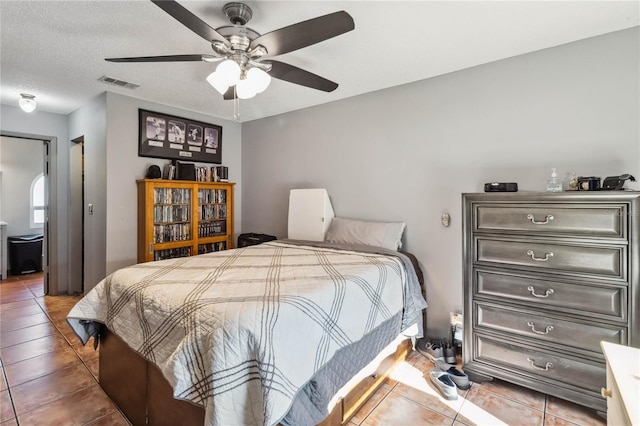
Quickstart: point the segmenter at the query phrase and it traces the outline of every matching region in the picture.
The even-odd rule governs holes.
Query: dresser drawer
[[[567,234],[579,236],[593,236],[626,238],[623,220],[626,216],[626,205],[600,205],[596,206],[563,204],[529,205],[522,205],[506,204],[484,205],[480,204],[476,208],[476,229],[480,231],[523,231],[539,233],[546,233]]]
[[[591,274],[626,279],[626,271],[623,267],[626,251],[625,247],[570,244],[516,241],[490,239],[482,238],[476,238],[477,249],[476,254],[476,262],[504,266],[522,266],[536,269]]]
[[[600,341],[606,341],[621,344],[625,344],[627,340],[627,334],[626,327],[599,325],[595,323],[586,323],[555,316],[545,315],[534,312],[517,310],[499,306],[480,303],[476,303],[474,307],[474,326],[479,330],[496,330],[556,344],[578,348],[596,353],[601,358]]]
[[[627,316],[626,308],[627,304],[627,287],[615,286],[604,287],[591,284],[573,283],[540,279],[524,276],[480,270],[475,270],[475,295],[486,297],[497,297],[524,303],[528,306],[559,310],[563,312],[581,314],[593,314],[606,319],[621,320],[626,320]]]
[[[474,334],[475,351],[474,356],[477,361],[493,365],[497,368],[515,370],[525,374],[534,375],[536,379],[545,381],[556,386],[560,383],[579,388],[597,395],[606,382],[606,369],[604,363],[590,362],[554,352],[526,347],[522,345],[500,341],[482,335]]]

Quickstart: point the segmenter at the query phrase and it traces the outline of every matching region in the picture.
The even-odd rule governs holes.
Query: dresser
[[[580,404],[604,412],[607,405],[600,393],[606,382],[606,364],[600,345],[601,341],[640,347],[640,192],[612,191],[608,192],[511,193],[463,194],[464,370],[474,382],[497,378]]]

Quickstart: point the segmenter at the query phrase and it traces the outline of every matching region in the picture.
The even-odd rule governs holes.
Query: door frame
[[[58,250],[50,248],[58,247],[60,236],[57,224],[59,223],[59,210],[57,201],[58,197],[58,171],[57,162],[58,142],[57,137],[0,130],[0,136],[27,139],[38,140],[43,142],[45,146],[44,162],[45,162],[43,173],[46,177],[46,183],[47,205],[46,209],[44,230],[45,234],[43,250],[43,267],[44,293],[48,295],[58,295],[59,287],[59,257]]]
[[[84,231],[85,218],[84,161],[84,135],[81,136],[71,140],[69,151],[69,208],[68,212],[69,222],[68,230],[69,248],[69,273],[68,294],[84,293],[85,262]]]

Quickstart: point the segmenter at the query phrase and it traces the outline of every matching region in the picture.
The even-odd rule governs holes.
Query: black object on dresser
[[[484,192],[518,192],[518,184],[514,182],[494,182],[492,183],[484,183]]]
[[[599,410],[606,411],[606,401],[600,394],[606,375],[605,361],[600,346],[601,340],[640,348],[640,192],[601,193],[564,192],[559,193],[495,194],[463,194],[464,342],[464,370],[474,382],[497,378]]]

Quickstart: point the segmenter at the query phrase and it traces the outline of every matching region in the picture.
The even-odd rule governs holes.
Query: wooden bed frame
[[[99,358],[99,381],[101,386],[134,426],[143,425],[163,425],[172,426],[203,425],[205,412],[203,407],[184,401],[174,399],[171,387],[158,368],[131,349],[119,337],[104,327],[101,331]],[[397,346],[396,351],[382,360],[374,373],[366,377],[353,387],[335,406],[321,425],[325,426],[346,425],[365,403],[382,385],[396,365],[403,361],[412,348],[410,339],[405,339]]]
[[[173,390],[158,368],[134,351],[114,333],[103,326],[100,333],[99,369],[99,384],[134,426],[150,425],[155,426],[197,426],[204,425],[205,411],[203,407],[185,401],[173,399]],[[374,373],[368,376],[352,387],[346,395],[338,401],[327,417],[319,425],[324,426],[346,425],[349,421],[367,401],[383,384],[398,363],[403,361],[412,349],[411,339],[404,339],[397,347],[395,352],[383,359],[377,367]],[[423,273],[415,257],[410,253],[403,252],[412,262],[418,277],[424,297],[425,293]],[[423,315],[423,324],[426,330],[426,315]]]

